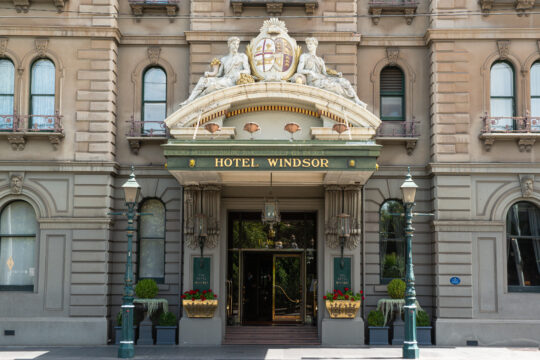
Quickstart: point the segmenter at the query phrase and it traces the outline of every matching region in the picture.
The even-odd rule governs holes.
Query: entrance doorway
[[[275,325],[298,324],[316,325],[317,308],[316,222],[316,213],[281,213],[281,222],[273,226],[272,231],[269,225],[262,224],[260,212],[235,212],[229,214],[228,264],[227,285],[228,294],[227,311],[229,325]]]

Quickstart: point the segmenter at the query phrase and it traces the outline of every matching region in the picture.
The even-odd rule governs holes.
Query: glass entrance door
[[[303,263],[301,254],[274,254],[273,259],[273,321],[290,322],[301,322],[303,317],[303,306],[304,301],[303,294],[303,282],[304,275],[302,263]]]

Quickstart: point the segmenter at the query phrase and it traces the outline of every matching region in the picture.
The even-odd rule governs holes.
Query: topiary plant
[[[378,310],[372,310],[368,315],[368,326],[376,327],[380,327],[384,326],[384,316],[382,312]]]
[[[388,284],[387,289],[388,295],[393,299],[403,299],[405,295],[406,285],[404,281],[400,279],[394,279]]]
[[[177,322],[177,318],[176,317],[173,313],[169,312],[164,312],[160,315],[158,323],[160,327],[161,326],[176,326]]]
[[[136,284],[135,288],[135,292],[137,297],[143,299],[151,299],[155,298],[158,292],[158,287],[156,282],[152,279],[142,279]]]
[[[428,313],[422,310],[421,310],[417,312],[416,321],[416,325],[425,327],[426,326],[430,326],[431,324],[430,318]]]

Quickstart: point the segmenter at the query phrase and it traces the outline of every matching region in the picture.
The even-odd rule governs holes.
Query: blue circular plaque
[[[461,281],[459,277],[451,277],[450,279],[450,283],[454,285],[456,285],[460,284]]]

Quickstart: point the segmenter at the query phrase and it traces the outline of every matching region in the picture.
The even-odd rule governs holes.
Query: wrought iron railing
[[[129,126],[129,130],[127,134],[128,137],[162,137],[169,138],[170,136],[169,130],[164,122],[165,121],[137,121],[132,117],[128,122]]]
[[[390,0],[386,1],[382,0],[374,0],[369,2],[369,6],[372,7],[404,7],[417,7],[419,3],[419,1],[413,0]]]
[[[62,133],[63,131],[61,120],[62,116],[57,112],[53,115],[20,115],[15,112],[11,115],[0,115],[0,131],[9,132],[43,132]]]
[[[414,121],[382,121],[382,122],[377,131],[377,137],[406,137],[415,138],[420,136],[417,130],[417,124],[420,122]]]
[[[483,126],[481,132],[484,133],[540,133],[540,117],[522,116],[524,117],[490,117],[486,115],[482,116]]]

